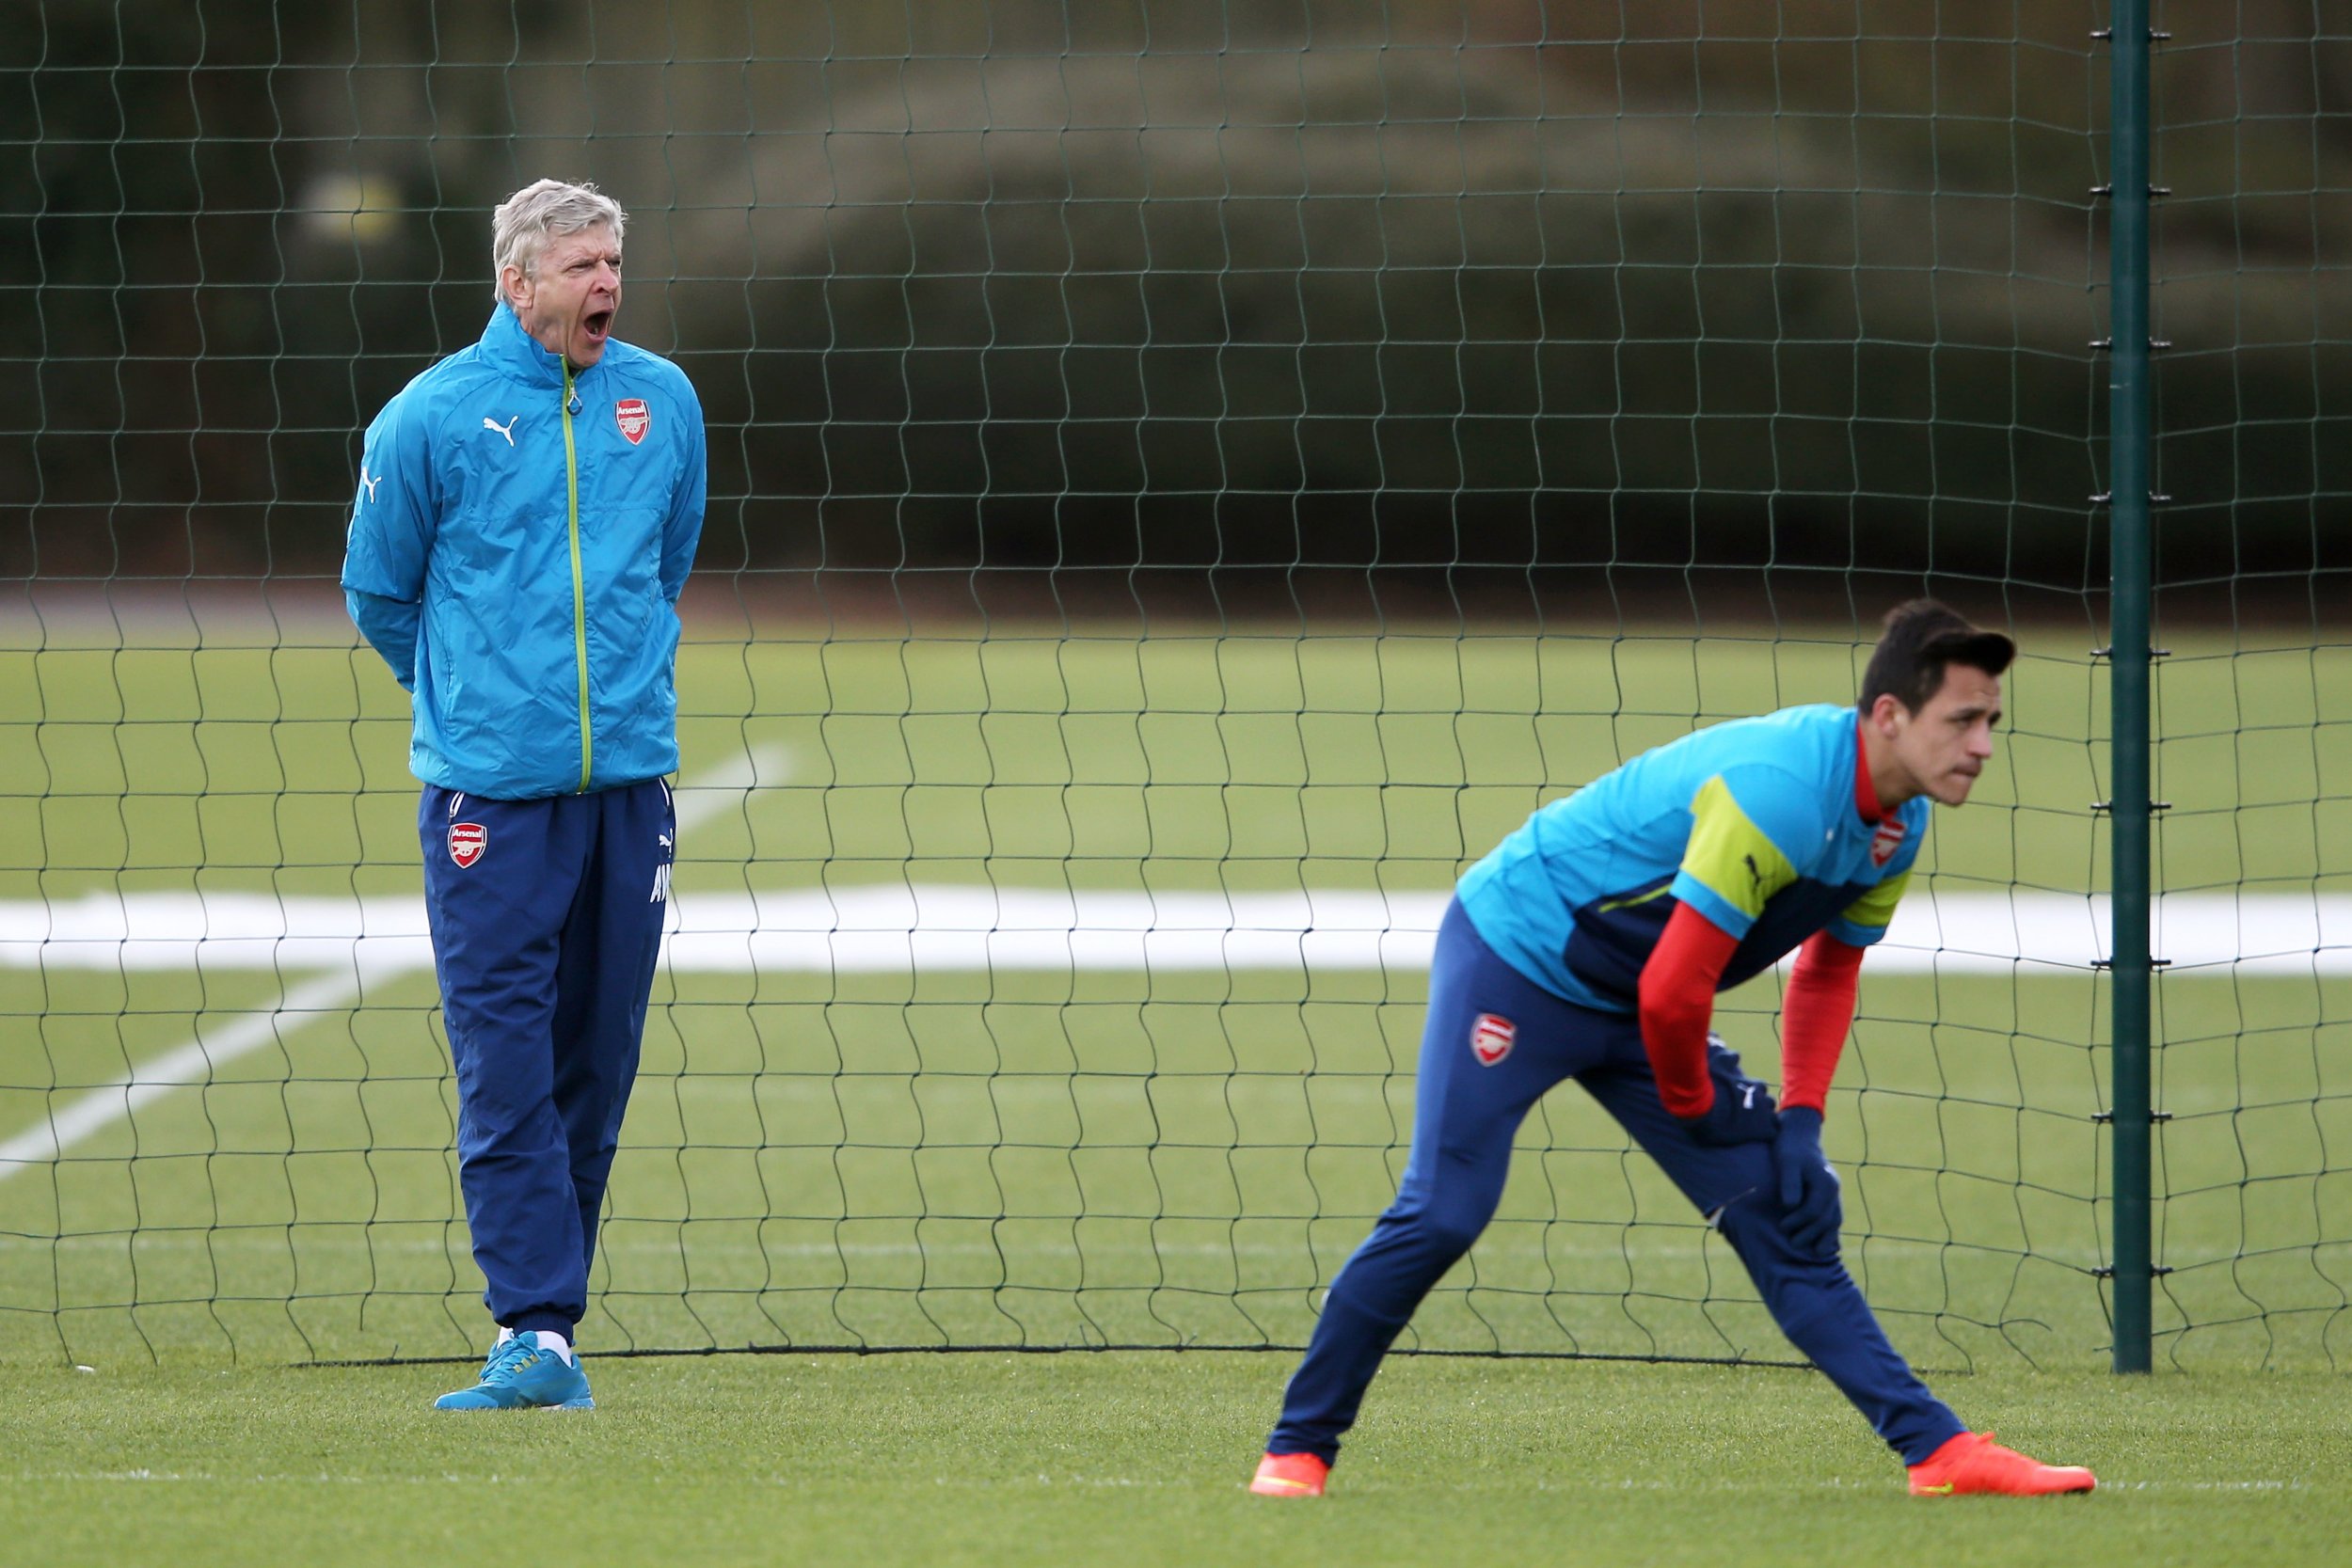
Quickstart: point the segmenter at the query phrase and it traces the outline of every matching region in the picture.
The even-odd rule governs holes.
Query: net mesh
[[[1942,814],[1898,931],[1874,958],[1830,1118],[1854,1268],[1903,1349],[1931,1365],[2102,1352],[2104,794],[2102,430],[2104,62],[2096,6],[1764,5],[1052,5],[178,8],[167,18],[47,0],[0,43],[0,307],[13,377],[0,501],[0,1354],[459,1355],[484,1337],[451,1148],[455,1104],[420,908],[405,699],[345,622],[334,586],[361,426],[414,373],[482,330],[490,206],[540,174],[595,179],[631,210],[624,335],[684,365],[710,418],[711,507],[685,614],[675,909],[582,1337],[597,1349],[1301,1344],[1328,1278],[1392,1194],[1407,1146],[1427,944],[1454,877],[1539,804],[1700,723],[1850,694],[1883,609],[1925,589],[2022,639],[2002,752],[1966,812]],[[2340,890],[2347,713],[2326,516],[2346,384],[2327,198],[2341,194],[2340,39],[2256,7],[2163,55],[2165,379],[2164,925],[2161,1314],[2170,1354],[2328,1360],[2352,1264]],[[1499,1219],[1406,1332],[1412,1350],[1786,1358],[1731,1256],[1593,1105],[1563,1087],[1528,1120]],[[1725,1033],[1769,1069],[1775,980],[1726,998]]]

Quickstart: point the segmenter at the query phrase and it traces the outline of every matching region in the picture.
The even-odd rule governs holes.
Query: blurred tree
[[[1983,37],[1922,1],[1543,6],[1529,0],[1393,0],[1386,7],[939,0],[887,6],[456,4],[324,8],[42,0],[0,43],[0,313],[26,388],[0,450],[0,574],[331,573],[359,426],[409,374],[474,338],[488,309],[487,208],[540,173],[597,178],[633,211],[626,333],[688,361],[714,420],[713,562],[765,567],[1189,566],[1487,567],[1503,575],[1645,563],[1979,572],[2080,591],[2105,578],[2094,509],[2105,262],[2090,189],[2105,177],[2100,7],[2013,8]],[[2331,207],[2347,182],[2352,50],[2288,0],[2250,0],[2231,11],[2173,6],[2159,81],[2169,200],[2160,215],[2167,569],[2174,577],[2344,563],[2320,512],[2340,494],[2352,361],[2326,327],[2347,305]]]

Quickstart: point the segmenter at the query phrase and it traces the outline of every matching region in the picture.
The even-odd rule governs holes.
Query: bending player
[[[1263,1496],[1317,1497],[1386,1351],[1428,1291],[1482,1233],[1502,1196],[1516,1128],[1542,1094],[1572,1076],[1612,1113],[1731,1243],[1783,1331],[1843,1391],[1907,1465],[1914,1495],[2089,1492],[2089,1469],[2045,1465],[1965,1428],[1895,1351],[1838,1257],[1840,1189],[1820,1142],[1825,1096],[1852,1019],[1864,950],[1884,934],[1923,841],[1931,800],[1963,804],[1989,755],[2012,641],[1924,598],[1890,612],[1854,708],[1812,705],[1708,728],[1639,756],[1570,797],[1545,806],[1463,877],[1438,935],[1420,1067],[1413,1149],[1396,1199],[1334,1281],[1251,1488]],[[1797,949],[1783,1007],[1781,1104],[1708,1032],[1715,993],[1759,973]]]

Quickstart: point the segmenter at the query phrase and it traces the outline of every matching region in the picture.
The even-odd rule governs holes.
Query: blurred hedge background
[[[261,6],[39,0],[0,33],[0,347],[14,392],[0,412],[0,578],[321,578],[336,571],[360,428],[406,377],[477,336],[489,309],[488,209],[540,174],[596,179],[632,212],[621,334],[684,361],[712,420],[713,500],[704,569],[1043,581],[1066,594],[1166,573],[1295,583],[1316,573],[1495,603],[1737,572],[1844,596],[1868,573],[1998,580],[2018,612],[2038,590],[2077,601],[2106,579],[2098,439],[2104,416],[2106,87],[2103,5],[1902,0],[1068,4],[1032,0]],[[2338,512],[2352,483],[2352,17],[2341,3],[2160,7],[2158,180],[2162,581],[2326,604],[2352,559]]]

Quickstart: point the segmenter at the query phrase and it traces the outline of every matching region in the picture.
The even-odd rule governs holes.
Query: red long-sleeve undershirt
[[[1688,1119],[1704,1116],[1713,1104],[1714,1091],[1706,1058],[1706,1037],[1719,981],[1738,945],[1737,940],[1708,920],[1691,905],[1677,905],[1641,973],[1638,1000],[1643,1037],[1663,1103],[1672,1114]]]
[[[1643,971],[1639,990],[1640,1025],[1662,1101],[1673,1115],[1689,1119],[1703,1117],[1712,1105],[1715,1088],[1708,1071],[1706,1039],[1717,986],[1739,942],[1690,906],[1678,905]],[[1822,1109],[1855,1010],[1863,950],[1821,931],[1802,946],[1784,997],[1781,1021],[1783,1086],[1780,1104]]]
[[[1781,1017],[1782,1075],[1781,1105],[1822,1109],[1856,1009],[1859,974],[1866,950],[1823,932],[1809,939],[1801,948],[1784,995]]]

